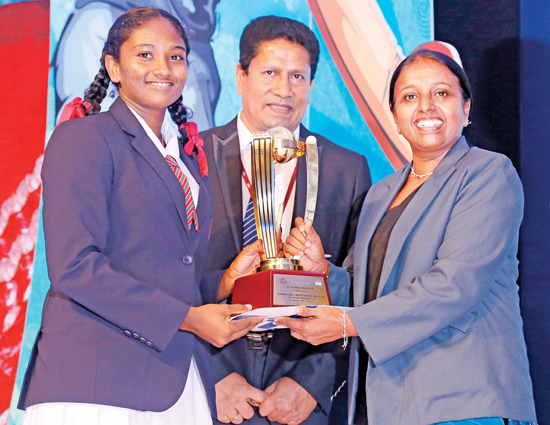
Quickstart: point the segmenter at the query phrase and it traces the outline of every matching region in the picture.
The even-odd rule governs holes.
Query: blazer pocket
[[[449,325],[449,326],[462,332],[463,333],[467,333],[467,332],[472,324],[475,320],[477,316],[477,312],[471,312]]]

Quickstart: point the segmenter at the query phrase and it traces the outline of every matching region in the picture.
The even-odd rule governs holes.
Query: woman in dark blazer
[[[206,257],[213,211],[206,165],[200,142],[188,121],[181,95],[187,76],[188,39],[179,21],[164,11],[142,7],[123,14],[112,27],[102,53],[101,68],[82,105],[75,105],[74,114],[90,116],[62,123],[54,132],[46,150],[43,169],[44,223],[48,269],[52,285],[45,302],[42,324],[24,382],[19,406],[26,409],[25,424],[170,424],[175,417],[182,424],[208,423],[215,412],[214,385],[209,364],[209,342],[220,346],[247,333],[259,320],[233,324],[228,322],[229,315],[246,311],[249,307],[214,304],[229,291],[236,277],[251,270],[257,259],[258,244],[242,254],[226,272],[201,277]],[[110,80],[118,86],[119,96],[107,113],[96,114]],[[167,108],[182,134],[183,140],[166,115]]]
[[[413,161],[371,188],[363,205],[354,248],[346,262],[353,275],[354,308],[347,313],[334,308],[299,309],[309,320],[281,318],[277,321],[290,327],[294,336],[316,344],[353,336],[350,378],[350,413],[354,412],[358,378],[366,392],[366,409],[369,424],[424,425],[444,422],[486,425],[536,421],[518,298],[518,235],[523,212],[523,191],[515,169],[505,156],[469,146],[461,132],[469,123],[471,96],[468,80],[461,67],[445,55],[421,49],[405,59],[394,72],[390,87],[390,105],[398,130],[411,144]],[[284,247],[288,254],[305,253],[302,263],[312,270],[324,270],[325,262],[322,247],[311,225],[301,220]],[[362,376],[357,375],[359,341],[368,355]],[[329,279],[350,279],[345,269],[331,267]]]

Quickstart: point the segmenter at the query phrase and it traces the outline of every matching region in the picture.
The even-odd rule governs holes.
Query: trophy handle
[[[313,222],[315,214],[318,192],[319,170],[319,163],[317,142],[316,137],[310,135],[306,139],[307,178],[306,208],[304,216],[304,221],[309,220]]]

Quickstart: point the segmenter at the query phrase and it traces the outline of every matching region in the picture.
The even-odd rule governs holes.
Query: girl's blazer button
[[[193,259],[191,255],[185,255],[183,258],[183,263],[187,265],[191,265],[193,263]]]

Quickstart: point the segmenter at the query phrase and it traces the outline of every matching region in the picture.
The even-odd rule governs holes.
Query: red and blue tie
[[[192,230],[191,229],[192,222],[193,223],[197,232],[199,231],[199,227],[197,215],[194,203],[190,186],[187,178],[173,157],[168,154],[165,158],[181,185],[184,191],[185,197],[186,210],[186,214],[188,230]]]

